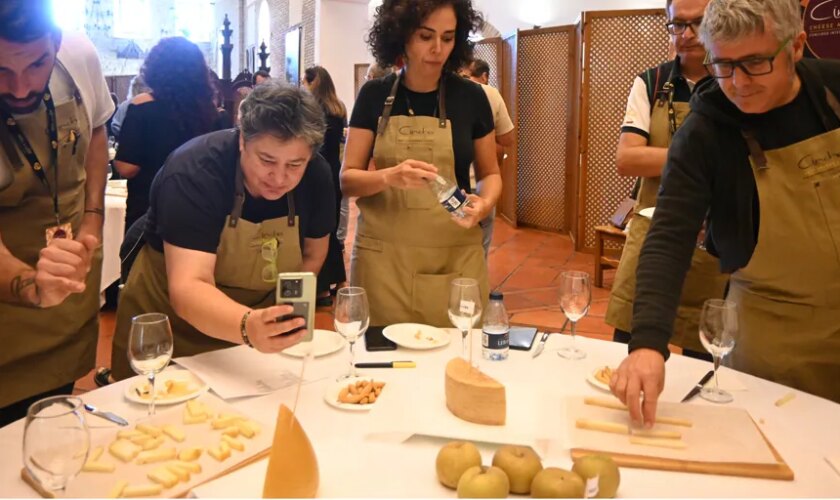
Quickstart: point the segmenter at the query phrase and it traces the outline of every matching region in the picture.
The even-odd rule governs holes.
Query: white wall
[[[473,0],[474,5],[484,14],[486,19],[491,23],[505,36],[512,34],[518,29],[529,29],[536,25],[543,27],[557,26],[574,24],[582,11],[657,8],[664,8],[666,0]]]
[[[372,59],[364,40],[369,25],[367,4],[340,0],[321,0],[320,5],[318,39],[316,43],[316,61],[328,71],[334,80],[338,96],[351,112],[354,100],[354,65],[358,63],[369,63]]]

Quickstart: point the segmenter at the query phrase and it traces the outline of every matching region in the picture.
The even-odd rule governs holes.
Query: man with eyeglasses
[[[700,38],[708,50],[707,67],[716,80],[703,85],[691,100],[692,113],[676,135],[669,151],[654,218],[640,257],[629,355],[610,382],[612,392],[628,405],[634,422],[651,426],[654,420],[657,400],[663,386],[667,344],[680,290],[700,226],[709,212],[706,246],[721,259],[721,269],[732,274],[728,298],[738,304],[738,327],[732,365],[736,368],[840,403],[840,168],[840,61],[802,59],[806,36],[801,25],[798,0],[710,0],[700,30]]]
[[[620,175],[640,178],[634,218],[630,225],[627,239],[615,277],[605,320],[615,328],[614,340],[626,343],[630,341],[637,268],[640,252],[650,225],[650,220],[639,213],[655,206],[662,172],[672,137],[690,112],[688,101],[697,85],[710,78],[703,64],[705,51],[697,35],[708,0],[668,0],[666,4],[668,19],[666,25],[676,56],[673,60],[647,70],[635,79],[630,94],[617,150],[617,167]],[[719,272],[719,261],[704,249],[696,248],[693,253],[691,266],[681,292],[677,318],[672,330],[671,343],[683,348],[683,355],[712,360],[702,347],[697,332],[700,312],[705,299],[723,297],[728,276]]]

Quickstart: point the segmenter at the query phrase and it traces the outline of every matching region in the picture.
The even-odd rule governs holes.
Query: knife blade
[[[700,380],[688,393],[680,402],[685,402],[691,399],[701,392],[704,386],[714,375],[714,370],[711,370],[703,376]]]
[[[95,416],[99,417],[117,424],[121,426],[127,426],[128,422],[123,418],[111,412],[100,411],[95,407],[88,404],[83,404],[86,411]]]
[[[532,354],[532,359],[538,357],[543,351],[545,347],[545,344],[551,332],[544,332],[539,342],[535,348]],[[561,331],[557,333],[562,333],[565,329],[568,324],[569,319],[566,319],[560,330]]]

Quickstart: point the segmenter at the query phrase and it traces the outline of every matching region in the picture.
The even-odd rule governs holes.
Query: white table
[[[103,253],[102,276],[100,286],[100,293],[104,293],[105,289],[120,278],[121,263],[119,255],[120,247],[123,241],[125,229],[126,196],[105,194],[105,213],[103,229]]]
[[[748,410],[771,442],[794,471],[797,478],[792,482],[623,468],[619,497],[840,497],[840,476],[825,462],[826,455],[840,455],[840,405],[801,392],[787,405],[777,408],[773,402],[792,390],[786,387],[742,374],[738,376],[748,390],[735,393],[735,404]],[[323,394],[332,377],[304,385],[297,413],[315,448],[319,461],[321,482],[319,497],[455,497],[455,492],[442,487],[435,478],[434,460],[443,440],[416,437],[402,443],[366,436],[379,425],[370,414],[338,411],[324,403]],[[615,367],[626,354],[626,345],[583,338],[577,340],[589,355],[582,361],[561,360],[555,351],[570,339],[552,334],[542,356],[532,361],[529,352],[511,351],[510,359],[503,362],[482,362],[481,369],[503,381],[511,392],[524,385],[538,388],[548,398],[559,400],[568,395],[604,395],[585,381],[586,374],[605,363]],[[459,335],[453,331],[453,343],[438,351],[405,351],[369,353],[357,347],[359,361],[416,360],[417,369],[365,370],[380,380],[406,382],[430,377],[442,385],[444,363],[461,352]],[[19,478],[23,421],[0,429],[0,496],[31,497],[35,494]],[[261,461],[193,490],[197,497],[261,497],[266,461]],[[709,368],[709,363],[674,355],[667,365],[667,381],[662,400],[678,401]],[[287,389],[266,396],[228,401],[240,410],[267,423],[273,423],[280,402],[292,407],[295,389]],[[146,408],[126,402],[122,397],[125,381],[83,395],[86,401],[131,419],[143,416]],[[319,372],[340,374],[347,370],[347,350],[317,360]],[[544,466],[572,467],[568,450],[552,445],[543,457]],[[299,367],[299,361],[280,356],[277,363],[294,371]],[[479,445],[486,464],[490,462],[496,445]],[[557,428],[570,425],[560,411],[556,417]],[[698,397],[688,404],[710,404]],[[113,427],[91,431],[113,433]],[[95,418],[91,424],[109,426]]]

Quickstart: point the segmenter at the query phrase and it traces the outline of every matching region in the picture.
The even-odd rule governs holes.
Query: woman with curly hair
[[[391,66],[400,59],[404,64],[400,73],[367,82],[361,89],[352,114],[341,177],[343,196],[358,196],[359,216],[351,264],[351,283],[364,287],[369,295],[372,325],[414,322],[448,327],[447,307],[451,280],[460,276],[478,279],[483,298],[488,294],[487,268],[482,245],[482,232],[476,225],[491,212],[501,192],[501,178],[495,154],[493,114],[482,87],[453,73],[472,57],[473,45],[468,35],[481,27],[483,20],[468,0],[385,0],[378,9],[367,41],[379,66]],[[445,210],[429,186],[440,177],[449,181],[468,194],[462,218]],[[475,193],[470,191],[469,166],[474,162],[478,185]],[[376,170],[367,170],[371,156]]]
[[[128,192],[125,229],[127,232],[133,223],[145,214],[149,205],[149,192],[152,180],[171,152],[192,138],[221,128],[221,122],[213,101],[213,90],[203,53],[195,44],[182,37],[163,38],[150,51],[145,60],[140,73],[150,91],[134,97],[123,122],[119,138],[119,143],[114,164],[121,176],[128,179]]]
[[[342,101],[338,98],[333,81],[328,71],[321,66],[313,66],[305,70],[302,84],[316,99],[324,111],[327,128],[325,134],[324,141],[319,153],[327,160],[333,172],[333,178],[335,185],[336,207],[336,225],[340,219],[340,209],[342,198],[339,181],[339,175],[341,166],[340,151],[340,145],[344,138],[344,130],[347,120],[347,113],[346,108]],[[339,241],[335,231],[331,236],[328,254],[325,263],[318,276],[318,305],[330,305],[330,291],[331,285],[338,285],[346,281],[346,273],[343,254],[343,241]]]

